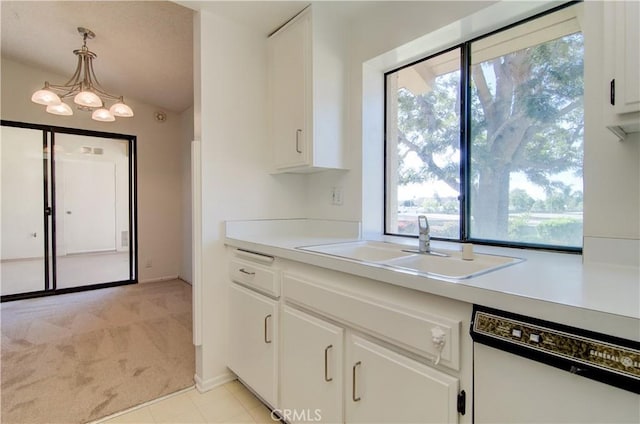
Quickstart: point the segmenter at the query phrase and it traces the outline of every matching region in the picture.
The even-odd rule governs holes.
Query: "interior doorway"
[[[2,133],[0,155],[2,174],[2,243],[0,269],[2,280],[1,290],[2,300],[8,300],[131,283],[137,282],[136,196],[135,136],[72,129],[2,121]]]
[[[58,207],[61,212],[63,225],[58,227],[58,233],[64,233],[62,242],[64,254],[75,254],[91,252],[116,251],[116,171],[114,162],[95,162],[78,160],[59,162],[56,170],[59,174],[63,169],[62,178],[57,179],[60,183],[58,187]],[[62,253],[59,248],[58,255]]]

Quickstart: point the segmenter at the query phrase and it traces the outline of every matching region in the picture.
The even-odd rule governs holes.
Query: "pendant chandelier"
[[[72,51],[78,58],[76,70],[68,82],[63,85],[56,85],[45,82],[44,87],[33,94],[31,100],[36,103],[45,105],[48,113],[59,115],[73,115],[73,109],[63,100],[72,98],[78,109],[91,112],[93,120],[107,122],[115,121],[115,117],[130,117],[134,115],[132,109],[124,103],[123,96],[118,96],[107,93],[100,85],[95,75],[93,67],[93,59],[97,58],[96,54],[88,49],[86,45],[87,39],[92,39],[96,36],[91,30],[78,26],[78,32],[83,36],[83,45],[81,49]],[[113,103],[108,109],[107,103]]]

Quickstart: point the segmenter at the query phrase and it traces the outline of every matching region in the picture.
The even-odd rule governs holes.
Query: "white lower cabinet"
[[[352,334],[348,336],[347,346],[348,398],[346,402],[345,423],[457,423],[458,419],[457,405],[458,379],[450,376],[421,363],[358,336]]]
[[[458,423],[457,400],[459,384],[458,379],[383,346],[354,334],[322,319],[285,305],[282,316],[281,387],[281,413],[288,423],[314,422],[337,423]],[[347,342],[344,346],[345,330]]]
[[[229,314],[228,367],[243,381],[272,406],[277,406],[278,369],[277,365],[278,335],[278,302],[268,297],[243,287],[236,284],[229,284]]]
[[[343,422],[343,350],[344,330],[324,320],[317,318],[288,306],[284,306],[282,315],[281,412],[288,423],[309,422],[338,423]]]
[[[471,416],[464,411],[465,391],[471,393],[470,339],[461,335],[460,329],[468,325],[471,305],[379,284],[370,280],[290,262],[264,263],[235,252],[230,264],[228,366],[245,384],[289,423],[368,423],[389,424],[412,423],[471,423]]]

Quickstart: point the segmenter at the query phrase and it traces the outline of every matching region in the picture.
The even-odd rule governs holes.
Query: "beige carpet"
[[[195,368],[194,347],[192,343],[191,286],[179,280],[141,284],[3,303],[1,307],[1,423],[85,423],[192,385]]]

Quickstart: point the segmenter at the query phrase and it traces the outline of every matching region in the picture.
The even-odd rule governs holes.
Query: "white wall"
[[[270,175],[268,171],[271,154],[267,139],[267,88],[266,37],[253,29],[205,11],[197,13],[194,24],[195,82],[196,98],[194,108],[196,138],[200,137],[202,149],[201,159],[202,169],[201,209],[202,223],[202,345],[197,347],[196,366],[199,388],[210,387],[228,376],[226,367],[227,287],[228,281],[224,242],[223,225],[225,220],[304,217],[306,199],[304,175]]]
[[[42,86],[44,81],[66,81],[68,75],[57,75],[2,57],[1,67],[2,93],[1,119],[126,134],[137,136],[138,198],[139,229],[138,233],[139,253],[139,281],[146,281],[165,278],[175,278],[180,273],[181,249],[181,204],[182,200],[181,119],[178,114],[167,112],[167,122],[157,123],[154,118],[155,107],[124,96],[136,114],[133,118],[123,118],[111,123],[102,123],[91,120],[90,115],[77,111],[70,117],[56,116],[46,113],[43,106],[37,105],[30,101],[31,94]],[[149,259],[152,263],[152,268],[144,268]]]
[[[192,272],[192,216],[191,173],[191,143],[194,139],[194,108],[192,107],[181,114],[181,142],[180,146],[181,150],[181,190],[182,194],[181,203],[181,232],[182,240],[181,249],[182,253],[181,264],[179,274],[180,278],[187,282],[192,283],[193,279]]]

